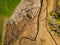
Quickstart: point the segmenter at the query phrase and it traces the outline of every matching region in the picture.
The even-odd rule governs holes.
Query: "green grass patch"
[[[5,16],[1,16],[0,14],[0,45],[1,45],[2,40],[2,36],[3,26],[4,20],[6,17]]]
[[[8,16],[12,15],[13,12],[17,5],[19,4],[20,0],[0,0],[0,15]]]

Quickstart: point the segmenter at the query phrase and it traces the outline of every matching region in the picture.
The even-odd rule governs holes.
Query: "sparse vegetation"
[[[48,22],[51,30],[55,32],[55,34],[56,32],[59,37],[60,35],[60,0],[59,0],[58,5],[57,3],[58,9],[55,10],[57,11],[54,11],[49,15]]]

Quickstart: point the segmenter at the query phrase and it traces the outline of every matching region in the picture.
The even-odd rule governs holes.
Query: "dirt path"
[[[47,3],[46,0],[43,0],[42,12],[41,12],[41,15],[39,20],[40,22],[39,22],[39,30],[36,41],[32,41],[30,40],[31,38],[27,39],[24,38],[21,40],[21,43],[22,45],[28,45],[29,44],[29,45],[47,45],[48,44],[48,45],[55,45],[54,40],[51,38],[50,34],[48,32],[46,27],[46,6],[47,6]],[[32,39],[35,39],[33,37],[35,37],[36,27],[37,25],[28,25],[28,27],[25,27],[25,29],[26,31],[21,35],[20,36],[25,35],[23,37],[27,37],[27,38],[33,36]],[[48,12],[51,12],[53,10],[53,2],[54,2],[54,0],[52,0],[52,2],[49,0]],[[18,41],[14,45],[18,44],[19,45],[19,43],[18,43],[20,39],[19,37]],[[29,29],[29,26],[31,26],[32,27],[33,26],[33,28],[32,28],[33,30]],[[36,11],[37,9],[36,10],[33,10],[33,13],[34,13],[34,11]],[[36,23],[36,19],[34,19]],[[34,22],[33,20],[31,23]],[[31,32],[31,31],[33,31]],[[34,34],[32,35],[32,34]],[[37,17],[36,18],[37,18]],[[31,31],[30,30],[31,30]]]
[[[55,44],[48,31],[47,32],[46,23],[46,7],[47,5],[46,0],[44,0],[43,5],[42,12],[40,18],[40,31],[37,39],[42,38],[40,39],[41,41],[41,45],[55,45]],[[53,0],[48,3],[50,3],[48,9],[49,12],[51,12],[53,8],[53,4],[54,0]],[[50,9],[50,7],[51,7],[51,8]],[[39,43],[39,40],[38,41]]]
[[[29,44],[30,45],[31,42],[33,43],[33,45],[56,45],[50,34],[49,34],[49,32],[47,31],[47,28],[46,28],[46,6],[47,6],[47,3],[46,0],[43,1],[42,12],[41,12],[41,15],[39,20],[39,32],[38,32],[38,35],[36,41],[29,41],[29,40],[26,40],[29,41],[30,43],[27,42],[27,44],[26,45]],[[54,0],[51,1],[49,0],[49,5],[48,5],[48,13],[52,11],[54,6],[53,5],[54,5]],[[26,32],[27,33],[27,32]],[[30,32],[29,33],[30,33]],[[24,45],[24,44],[23,45]],[[32,44],[31,45],[32,45]]]
[[[60,45],[60,38],[56,35],[54,35],[54,34],[50,32],[52,35],[54,39],[52,39],[52,38],[48,31],[47,30],[48,26],[46,29],[46,23],[45,25],[46,21],[46,3],[45,2],[47,1],[44,1],[45,5],[44,3],[45,7],[44,5],[43,7],[40,19],[40,32],[39,36],[42,40],[43,43],[40,45]],[[54,7],[54,0],[50,1],[52,0],[49,0],[48,4],[49,2],[48,9],[48,13],[52,11]],[[55,41],[55,42],[54,43],[54,41]]]

